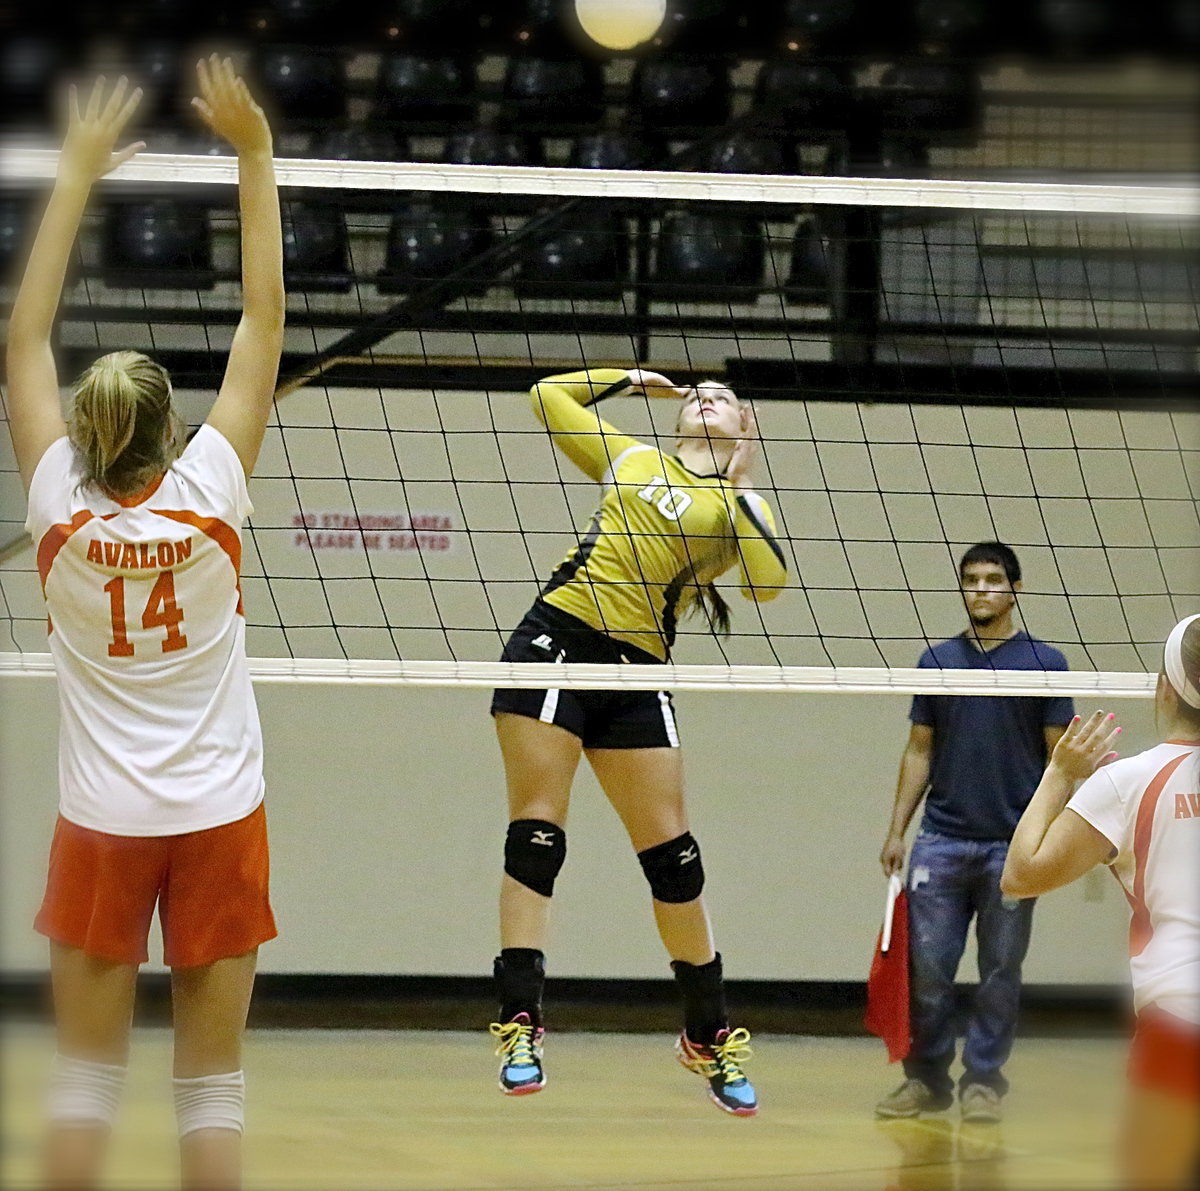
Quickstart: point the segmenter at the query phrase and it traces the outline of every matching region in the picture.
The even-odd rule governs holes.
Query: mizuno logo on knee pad
[[[700,896],[704,883],[704,873],[698,844],[689,832],[671,840],[640,852],[638,858],[655,899],[667,903],[682,903],[691,901]]]
[[[552,897],[555,880],[565,860],[566,850],[565,831],[556,824],[541,820],[521,819],[509,823],[505,847],[504,872],[514,880],[544,897]]]

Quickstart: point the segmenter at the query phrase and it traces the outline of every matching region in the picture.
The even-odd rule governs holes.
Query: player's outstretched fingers
[[[1078,781],[1087,778],[1099,767],[1115,758],[1114,744],[1122,730],[1115,722],[1115,714],[1098,710],[1085,721],[1078,716],[1074,717],[1054,749],[1052,762],[1061,767],[1072,780]]]

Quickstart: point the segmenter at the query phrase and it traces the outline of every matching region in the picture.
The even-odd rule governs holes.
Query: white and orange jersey
[[[1130,940],[1132,981],[1136,1010],[1152,1004],[1182,1019],[1200,1025],[1200,882],[1197,871],[1200,854],[1200,747],[1193,744],[1166,742],[1130,758],[1118,760],[1102,768],[1081,785],[1067,805],[1110,840],[1117,852],[1110,865],[1124,888],[1131,907]]]
[[[230,443],[215,429],[204,425],[159,481],[135,497],[117,500],[82,482],[79,458],[67,437],[54,442],[39,461],[30,486],[28,520],[49,615],[49,641],[57,672],[61,715],[59,760],[60,812],[73,823],[106,833],[139,836],[169,835],[211,828],[240,819],[256,808],[264,796],[261,733],[245,655],[245,625],[240,592],[241,527],[251,508],[242,466]]]

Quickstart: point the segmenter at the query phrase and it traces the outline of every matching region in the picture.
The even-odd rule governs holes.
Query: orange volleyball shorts
[[[1150,1005],[1138,1014],[1129,1056],[1128,1075],[1130,1082],[1140,1087],[1161,1091],[1175,1098],[1200,1104],[1200,1027]]]
[[[246,953],[276,936],[277,930],[269,899],[269,862],[265,808],[262,804],[243,819],[205,830],[161,837],[135,837],[107,834],[82,827],[58,816],[51,847],[46,893],[34,924],[37,931],[54,941],[117,963],[140,964],[148,959],[147,941],[154,910],[158,905],[165,965],[183,968],[200,966]]]

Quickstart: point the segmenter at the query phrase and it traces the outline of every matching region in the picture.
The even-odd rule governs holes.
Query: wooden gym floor
[[[902,1078],[875,1039],[758,1035],[749,1071],[759,1089],[763,1109],[753,1120],[726,1116],[708,1102],[699,1079],[674,1063],[669,1035],[551,1033],[547,1049],[548,1087],[535,1097],[506,1098],[497,1090],[489,1037],[448,1031],[258,1030],[247,1039],[248,1114],[246,1191],[774,1191],[1043,1191],[1050,1188],[1112,1188],[1112,1131],[1119,1108],[1125,1047],[1122,1040],[1020,1039],[1008,1069],[1013,1086],[1000,1127],[964,1126],[955,1110],[913,1121],[876,1123],[871,1105]],[[168,1031],[150,1028],[136,1032],[125,1101],[113,1145],[107,1187],[126,1189],[170,1188],[176,1177]],[[34,1186],[43,1077],[53,1042],[44,1026],[8,1024],[0,1035],[0,1187]]]

